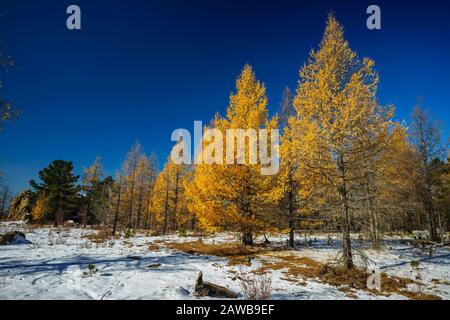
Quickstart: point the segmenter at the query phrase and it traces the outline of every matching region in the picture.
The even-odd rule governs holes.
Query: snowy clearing
[[[192,295],[197,274],[202,270],[205,280],[219,284],[239,293],[242,300],[242,287],[237,275],[260,269],[264,265],[286,257],[308,258],[321,263],[333,260],[339,250],[339,235],[327,236],[312,235],[308,238],[297,235],[298,245],[296,250],[273,251],[253,257],[247,265],[230,264],[228,259],[223,257],[193,254],[172,249],[163,244],[198,241],[199,237],[161,236],[153,237],[141,235],[98,243],[89,240],[85,236],[97,232],[89,229],[64,229],[46,228],[32,229],[21,223],[1,223],[0,235],[10,231],[22,231],[32,243],[0,246],[0,299],[199,299]],[[416,280],[407,286],[408,291],[432,295],[445,299],[450,299],[450,251],[448,246],[434,248],[431,257],[428,250],[412,246],[405,238],[391,237],[383,242],[383,248],[379,251],[363,249],[371,263],[368,268],[381,271],[389,275]],[[364,290],[331,285],[314,278],[304,277],[300,279],[291,277],[285,268],[275,268],[270,271],[272,279],[272,299],[409,299],[404,295],[396,293],[386,294],[377,294]],[[221,234],[203,239],[207,244],[231,243],[236,240],[232,234]],[[271,236],[271,246],[285,243],[286,238],[282,236]],[[366,245],[355,238],[354,245],[359,251]],[[410,261],[421,261],[416,269]]]

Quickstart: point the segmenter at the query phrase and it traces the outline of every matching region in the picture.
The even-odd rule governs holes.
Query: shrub
[[[125,238],[129,239],[130,238],[134,237],[135,236],[135,232],[134,229],[130,228],[126,230],[125,233]]]
[[[245,299],[250,300],[265,300],[270,298],[272,289],[272,278],[270,273],[260,274],[243,274],[242,272],[239,278]]]

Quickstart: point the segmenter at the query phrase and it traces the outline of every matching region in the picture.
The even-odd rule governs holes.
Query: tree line
[[[288,246],[295,247],[295,230],[335,231],[342,233],[342,262],[348,269],[354,266],[351,232],[365,233],[378,249],[383,233],[428,229],[430,241],[439,241],[450,224],[450,165],[447,146],[441,141],[440,128],[420,101],[414,108],[408,125],[394,120],[394,106],[382,106],[376,97],[379,80],[373,59],[359,57],[345,39],[342,25],[330,14],[321,42],[300,70],[298,83],[295,92],[286,87],[278,114],[270,118],[265,85],[259,81],[250,65],[245,66],[236,81],[236,89],[230,98],[225,116],[216,115],[209,126],[219,130],[277,128],[282,130],[280,153],[281,162],[278,174],[271,176],[261,175],[261,164],[249,163],[248,154],[243,164],[175,164],[169,157],[160,172],[154,155],[147,156],[138,142],[131,148],[120,170],[113,176],[105,176],[100,157],[84,171],[80,186],[70,161],[57,160],[39,172],[39,181],[30,181],[31,189],[25,190],[12,200],[10,212],[11,219],[30,212],[30,219],[39,223],[63,224],[67,220],[75,220],[83,226],[96,225],[106,227],[114,236],[119,230],[143,228],[157,234],[186,230],[229,231],[239,232],[242,244],[252,245],[255,236],[279,231],[288,233]],[[218,152],[215,157],[225,157],[225,153]],[[203,141],[206,148],[212,141]]]

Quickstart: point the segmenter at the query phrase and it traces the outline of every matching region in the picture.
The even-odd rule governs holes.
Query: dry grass
[[[262,266],[252,272],[256,276],[262,276],[274,270],[283,270],[284,275],[283,279],[299,285],[305,285],[305,279],[315,279],[323,283],[336,286],[350,298],[358,298],[355,294],[357,290],[363,290],[372,294],[388,296],[395,293],[406,296],[411,299],[423,300],[440,299],[438,296],[416,292],[408,291],[406,287],[410,284],[417,284],[415,280],[393,276],[382,273],[381,278],[382,290],[378,291],[367,288],[367,280],[370,275],[367,270],[360,268],[354,268],[350,270],[334,265],[318,262],[310,258],[298,256],[290,253],[286,254],[279,254],[280,248],[273,248],[262,246],[246,246],[235,244],[226,243],[214,244],[206,244],[201,240],[183,243],[160,241],[153,243],[148,247],[152,250],[156,250],[163,246],[175,250],[181,251],[189,254],[208,255],[229,258],[228,266],[241,265],[250,265],[252,259],[257,257],[261,259]]]
[[[312,278],[316,277],[316,271],[320,264],[314,260],[306,257],[301,257],[293,255],[285,255],[279,257],[279,260],[270,262],[264,261],[262,267],[254,271],[255,273],[260,274],[266,273],[272,270],[279,270],[286,269],[285,273],[287,277],[293,280],[297,280],[300,278]]]
[[[370,274],[366,271],[368,270],[358,268],[348,269],[338,266],[329,265],[325,264],[316,269],[316,274],[319,279],[323,282],[335,286],[339,286],[344,285],[354,289],[367,290],[367,280]]]
[[[86,235],[83,236],[83,238],[89,239],[91,242],[96,243],[103,243],[110,239],[112,237],[112,233],[110,230],[106,229],[102,229],[94,233]]]
[[[339,288],[339,291],[344,292],[348,298],[353,299],[357,299],[357,295],[355,295],[355,290],[351,288],[347,287],[343,287]]]
[[[431,281],[433,284],[441,284],[445,285],[450,286],[450,282],[445,280],[433,278]]]
[[[269,248],[258,246],[246,246],[235,244],[226,243],[214,244],[207,244],[200,240],[196,241],[180,243],[176,242],[162,242],[161,244],[171,249],[181,251],[190,254],[209,255],[228,258],[230,261],[227,265],[247,265],[251,264],[251,259],[260,253],[269,251]]]
[[[275,270],[284,270],[285,280],[304,286],[304,279],[316,279],[321,282],[334,286],[340,287],[339,290],[345,293],[351,299],[357,298],[355,290],[363,290],[372,294],[388,296],[395,293],[402,295],[415,300],[436,300],[441,298],[434,295],[411,291],[407,290],[408,285],[417,283],[414,280],[395,276],[389,276],[385,273],[381,273],[381,291],[372,290],[367,288],[367,280],[370,274],[365,269],[355,268],[348,270],[339,266],[320,263],[310,258],[291,255],[284,256],[280,255],[276,261],[263,261],[263,266],[253,272],[259,274],[263,274]]]

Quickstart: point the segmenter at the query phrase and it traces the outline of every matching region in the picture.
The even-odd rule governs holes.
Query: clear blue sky
[[[36,177],[38,171],[55,159],[73,160],[77,174],[100,154],[109,174],[119,168],[126,153],[135,140],[139,139],[147,153],[154,151],[162,164],[172,145],[170,134],[176,128],[192,129],[194,120],[210,121],[216,111],[224,113],[236,77],[245,63],[252,64],[258,78],[266,83],[271,114],[277,111],[283,88],[288,85],[295,89],[299,69],[306,60],[309,50],[317,46],[321,38],[327,13],[332,11],[344,26],[351,47],[362,56],[369,56],[375,60],[381,77],[379,97],[383,104],[394,103],[397,109],[397,120],[407,118],[418,95],[424,96],[426,105],[446,126],[444,136],[448,137],[450,118],[450,0],[407,1],[312,1],[231,1],[178,1],[170,0],[150,1],[42,0],[38,1],[0,0],[0,36],[3,41],[3,50],[14,58],[18,68],[3,76],[4,86],[0,92],[1,97],[15,103],[22,111],[21,119],[8,125],[0,135],[0,168],[6,176],[6,182],[17,191],[27,186],[30,179]],[[376,3],[382,9],[382,31],[371,31],[366,28],[366,6]],[[80,5],[82,12],[82,31],[66,30],[66,7],[71,4]]]

